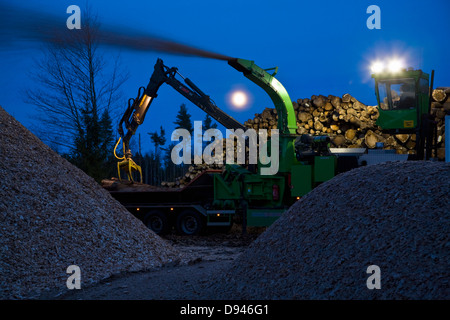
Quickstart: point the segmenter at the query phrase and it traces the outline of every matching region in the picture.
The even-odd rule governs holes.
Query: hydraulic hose
[[[114,156],[119,160],[123,160],[125,159],[125,155],[121,156],[123,157],[118,157],[116,153],[117,146],[118,146],[121,140],[121,138],[120,136],[114,148]]]

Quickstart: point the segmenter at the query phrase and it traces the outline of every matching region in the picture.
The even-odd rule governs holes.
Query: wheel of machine
[[[167,234],[169,232],[170,228],[170,224],[168,218],[162,211],[156,210],[152,210],[146,214],[144,220],[144,224],[150,229],[159,235]]]
[[[205,222],[204,217],[197,212],[192,210],[186,210],[181,213],[177,218],[176,225],[177,232],[181,234],[188,235],[197,235],[203,232],[205,226]]]

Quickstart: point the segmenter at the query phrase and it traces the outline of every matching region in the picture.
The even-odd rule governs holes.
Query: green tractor
[[[405,69],[394,72],[382,71],[371,74],[375,81],[375,88],[379,111],[379,116],[376,123],[384,131],[390,133],[403,133],[416,134],[417,139],[415,160],[430,159],[433,142],[433,132],[434,124],[430,117],[431,94],[433,85],[434,69],[430,75],[421,70]]]

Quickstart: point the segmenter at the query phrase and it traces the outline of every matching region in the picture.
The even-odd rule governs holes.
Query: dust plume
[[[69,16],[65,14],[57,16],[0,3],[0,46],[5,47],[18,40],[38,41],[46,43],[53,43],[62,42],[70,33],[83,32],[83,26],[81,30],[69,30],[66,26],[66,20]],[[173,41],[159,36],[144,33],[135,30],[123,28],[119,31],[111,28],[106,28],[100,27],[96,32],[96,38],[99,44],[117,48],[141,51],[155,51],[187,56],[195,56],[214,59],[225,60],[233,59],[231,57]],[[83,21],[83,12],[81,21]]]

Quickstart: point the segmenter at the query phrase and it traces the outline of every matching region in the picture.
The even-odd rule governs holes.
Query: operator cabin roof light
[[[371,71],[374,73],[380,73],[384,71],[385,70],[385,66],[383,62],[381,61],[376,61],[372,63],[371,67]]]
[[[388,64],[388,68],[390,72],[395,73],[400,71],[404,68],[404,64],[402,60],[398,59],[391,59]]]
[[[391,60],[385,61],[378,60],[373,62],[371,65],[371,69],[372,73],[377,74],[379,74],[385,72],[396,73],[400,71],[405,68],[405,64],[403,60],[399,58],[392,58]]]

